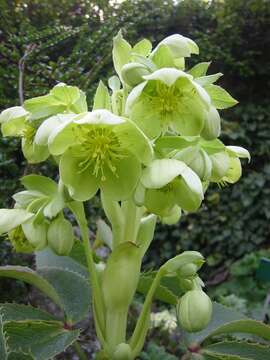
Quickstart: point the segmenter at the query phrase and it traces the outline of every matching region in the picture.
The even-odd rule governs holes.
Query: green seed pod
[[[206,328],[211,319],[212,313],[212,303],[209,297],[201,290],[192,290],[187,292],[184,296],[182,296],[177,305],[177,314],[178,320],[182,328],[188,332],[197,332],[202,330]]]
[[[132,353],[131,349],[129,345],[125,343],[122,343],[117,346],[115,351],[113,355],[113,360],[131,360],[132,358]]]
[[[141,262],[140,253],[140,249],[134,244],[130,242],[125,242],[116,247],[109,258],[106,268],[103,274],[102,289],[106,308],[115,311],[125,308],[129,306],[135,293],[139,279]]]
[[[68,221],[61,216],[58,216],[57,218],[52,221],[49,227],[48,232],[48,243],[50,247],[57,255],[62,256],[67,256],[70,252],[73,246],[74,242],[74,237],[73,230],[72,226],[69,221]]]
[[[144,75],[148,75],[150,73],[148,69],[142,64],[133,62],[135,63],[129,63],[123,66],[121,73],[121,75],[125,83],[130,86],[133,87],[137,85],[143,81],[143,77]]]
[[[21,253],[30,253],[34,252],[35,249],[34,248],[30,243],[26,237],[23,231],[21,226],[19,226],[12,230],[8,233],[8,237],[15,251]]]

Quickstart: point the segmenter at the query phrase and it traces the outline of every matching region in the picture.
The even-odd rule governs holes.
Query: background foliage
[[[132,0],[117,4],[112,1],[64,0],[41,1],[37,0],[0,0],[0,109],[18,104],[18,62],[30,45],[34,44],[35,48],[27,58],[25,67],[24,98],[45,94],[58,81],[78,86],[87,93],[89,105],[99,79],[105,79],[112,74],[111,40],[120,27],[129,41],[133,43],[144,37],[150,38],[154,43],[173,33],[180,33],[194,39],[200,47],[200,55],[188,61],[188,67],[200,61],[212,60],[210,72],[222,71],[225,75],[221,82],[241,103],[224,114],[223,129],[223,140],[229,144],[239,143],[249,149],[252,155],[252,162],[244,166],[244,176],[236,185],[223,189],[213,186],[208,193],[202,209],[196,214],[183,215],[181,222],[174,227],[160,226],[146,262],[148,267],[156,265],[183,249],[200,250],[208,259],[208,265],[214,277],[208,283],[219,281],[216,277],[220,273],[227,277],[226,270],[230,263],[259,247],[266,247],[270,232],[269,226],[270,212],[270,134],[269,121],[270,107],[268,103],[270,63],[269,55],[270,29],[270,8],[268,0],[232,0],[207,2],[198,0],[175,1],[151,0]],[[0,207],[11,205],[10,197],[19,186],[17,179],[26,171],[18,142],[0,138]],[[11,262],[9,249],[3,242],[0,246],[0,263]],[[44,167],[43,172],[55,175],[52,167]]]

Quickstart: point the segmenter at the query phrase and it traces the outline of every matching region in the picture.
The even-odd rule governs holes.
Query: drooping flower
[[[150,143],[143,133],[137,127],[137,126],[127,119],[117,116],[106,110],[96,110],[92,112],[83,114],[71,119],[69,118],[59,126],[52,130],[50,118],[44,122],[37,133],[36,142],[42,142],[47,141],[50,153],[54,155],[61,155],[60,162],[60,175],[63,182],[67,187],[71,196],[76,200],[81,201],[85,201],[95,195],[99,188],[108,196],[116,200],[122,200],[130,196],[137,184],[141,173],[141,163],[148,164],[152,158],[152,148]]]
[[[203,129],[205,124],[205,120],[210,110],[211,103],[209,95],[200,85],[193,81],[193,77],[183,71],[172,68],[162,68],[148,75],[142,77],[146,80],[134,88],[128,96],[126,106],[126,112],[131,118],[150,138],[154,138],[168,131],[171,131],[178,134],[192,136],[199,135]]]
[[[23,106],[17,106],[6,109],[0,115],[1,130],[4,137],[20,137],[22,141],[22,150],[25,157],[30,163],[36,163],[44,161],[48,158],[49,154],[47,146],[37,144],[34,140],[35,135],[40,124],[47,118],[58,113],[79,113],[87,111],[87,106],[84,93],[75,87],[60,83],[53,88],[47,95],[36,97],[25,101]]]

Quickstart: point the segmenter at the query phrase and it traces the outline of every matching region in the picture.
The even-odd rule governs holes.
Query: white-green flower
[[[71,196],[76,200],[83,201],[91,198],[97,192],[99,188],[108,196],[116,200],[123,200],[130,196],[137,184],[141,173],[141,164],[148,164],[152,159],[153,154],[151,144],[145,136],[137,127],[137,126],[127,119],[117,116],[106,110],[94,110],[96,111],[82,114],[74,118],[69,118],[53,130],[50,119],[44,122],[37,133],[37,142],[47,142],[51,154],[56,155],[61,155],[60,162],[60,173],[62,181],[67,187]]]
[[[134,88],[128,96],[126,106],[126,112],[138,125],[150,138],[156,137],[163,133],[170,131],[184,135],[199,135],[203,129],[205,124],[205,119],[209,112],[211,103],[209,95],[200,85],[193,81],[193,77],[183,71],[172,68],[165,68],[154,71],[151,75],[143,76],[145,81]]]

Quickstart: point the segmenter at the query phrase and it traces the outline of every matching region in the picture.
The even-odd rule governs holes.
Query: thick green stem
[[[83,205],[82,203],[74,202],[69,205],[70,209],[74,214],[81,230],[81,235],[83,242],[84,249],[88,267],[90,281],[92,289],[93,303],[94,304],[93,309],[95,313],[96,317],[96,321],[98,322],[98,327],[103,335],[104,334],[105,328],[105,323],[103,299],[100,286],[98,280],[97,274],[94,261],[93,256],[92,250],[90,246],[88,233],[89,233],[88,225],[86,219]]]
[[[114,352],[117,345],[126,341],[126,335],[127,319],[128,309],[126,308],[124,309],[119,309],[121,310],[115,309],[111,310],[111,309],[107,310],[106,319],[106,338],[109,350],[110,350],[111,354]]]

